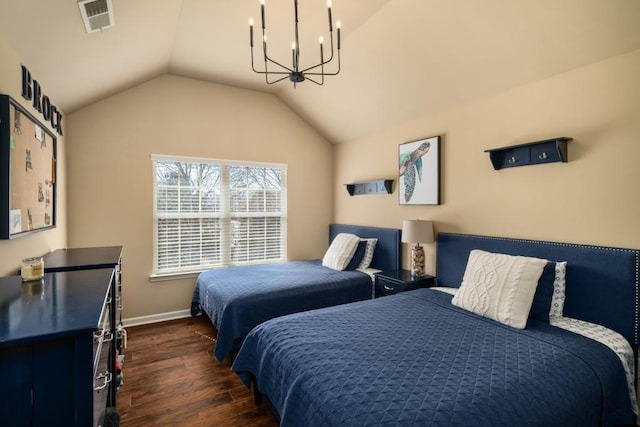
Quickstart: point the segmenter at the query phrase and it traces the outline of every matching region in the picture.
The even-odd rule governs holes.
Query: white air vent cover
[[[86,32],[90,33],[111,27],[115,24],[113,12],[112,0],[79,0],[78,3],[84,24]]]

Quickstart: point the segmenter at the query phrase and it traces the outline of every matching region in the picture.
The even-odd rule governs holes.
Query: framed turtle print
[[[425,139],[399,144],[399,192],[399,205],[436,205],[440,204],[439,160],[440,156],[440,136],[434,136]]]

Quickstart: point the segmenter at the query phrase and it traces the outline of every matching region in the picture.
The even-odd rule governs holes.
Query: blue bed
[[[248,335],[233,365],[247,386],[253,384],[257,395],[265,395],[284,426],[442,425],[509,426],[599,426],[630,425],[634,423],[629,381],[618,355],[599,342],[535,319],[529,319],[525,329],[517,329],[451,305],[451,295],[431,289],[420,289],[387,297],[282,317],[261,324]],[[540,257],[557,261],[567,261],[565,316],[601,324],[617,332],[636,350],[638,342],[638,285],[640,252],[636,250],[440,233],[437,245],[437,286],[457,288],[461,282],[470,251],[478,249],[500,253]]]
[[[214,353],[220,362],[235,349],[239,348],[246,334],[255,326],[269,319],[293,313],[369,299],[373,296],[372,276],[360,271],[339,271],[322,266],[320,259],[273,264],[217,269],[201,273],[196,282],[192,300],[191,314],[196,315],[204,311],[218,331]],[[363,238],[376,238],[377,242],[370,268],[382,270],[397,269],[400,265],[401,250],[400,243],[400,230],[384,228],[331,224],[329,232],[330,243],[339,233],[351,233]]]

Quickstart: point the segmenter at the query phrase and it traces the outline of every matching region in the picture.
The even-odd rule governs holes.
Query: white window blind
[[[154,177],[154,275],[195,272],[218,266],[233,266],[282,261],[286,260],[286,165],[191,158],[179,158],[152,154]]]

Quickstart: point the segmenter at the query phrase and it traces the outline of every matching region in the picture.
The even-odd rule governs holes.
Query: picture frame
[[[56,208],[57,190],[56,177],[57,139],[55,135],[9,95],[0,95],[0,239],[11,239],[54,228],[56,227]]]
[[[440,135],[426,138],[400,144],[398,158],[399,163],[398,178],[399,205],[440,205]]]

